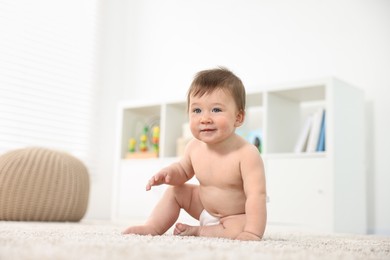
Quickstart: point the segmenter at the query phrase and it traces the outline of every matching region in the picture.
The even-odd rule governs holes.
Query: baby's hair
[[[218,68],[206,70],[201,71],[196,74],[192,83],[188,91],[187,98],[187,103],[189,107],[191,97],[200,97],[206,94],[210,94],[216,90],[220,89],[232,95],[239,111],[245,111],[246,94],[244,86],[240,78],[236,76],[233,72],[224,67],[218,67]]]

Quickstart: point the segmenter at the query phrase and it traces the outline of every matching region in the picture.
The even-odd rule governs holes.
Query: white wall
[[[102,19],[100,28],[97,34],[99,38],[99,49],[102,51],[98,61],[98,86],[99,90],[98,97],[98,110],[95,112],[98,123],[97,136],[101,137],[95,141],[96,145],[95,147],[97,156],[96,175],[91,182],[90,199],[86,218],[101,219],[106,219],[110,218],[112,197],[112,185],[114,170],[115,135],[116,115],[116,105],[123,96],[125,61],[124,56],[126,40],[125,39],[125,23],[127,15],[127,11],[123,9],[121,1],[112,1],[108,3],[101,1],[100,10]]]
[[[114,99],[102,106],[108,109],[105,117],[111,124],[115,115],[112,107],[117,99],[146,99],[156,92],[162,99],[184,98],[185,94],[194,74],[199,70],[220,65],[226,66],[240,76],[248,90],[279,83],[328,76],[336,76],[365,90],[367,103],[367,148],[368,219],[369,233],[390,234],[390,208],[387,203],[390,198],[390,164],[388,148],[390,144],[390,121],[387,114],[390,110],[389,94],[390,80],[390,2],[385,0],[339,0],[317,1],[304,0],[292,1],[275,1],[248,0],[244,1],[224,0],[194,0],[190,1],[174,0],[157,1],[149,0],[118,0],[112,1],[105,0],[102,5],[108,9],[102,26],[108,26],[105,30],[108,44],[102,49],[106,59],[111,60],[110,64],[103,67],[102,76],[106,75],[102,90]],[[101,138],[107,147],[101,153],[103,158],[113,154],[114,139],[112,127],[106,127]],[[102,210],[92,205],[90,216],[101,215]],[[107,171],[112,168],[112,156],[104,165]],[[108,195],[103,194],[95,198],[95,202]],[[94,184],[104,189],[105,185]]]

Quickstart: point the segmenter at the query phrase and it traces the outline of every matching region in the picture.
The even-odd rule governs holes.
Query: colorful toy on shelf
[[[128,144],[128,150],[130,153],[134,153],[136,150],[136,140],[134,138],[130,138]]]
[[[159,154],[160,129],[159,124],[153,124],[139,123],[140,127],[135,131],[138,137],[137,139],[131,136],[128,140],[128,150],[125,156],[125,159],[141,159],[154,158],[158,158]]]
[[[158,126],[154,126],[152,132],[152,143],[154,152],[158,153],[159,151],[159,142],[160,132],[160,128]]]
[[[143,130],[143,134],[140,136],[140,140],[139,149],[141,152],[145,152],[148,151],[148,139],[147,135],[149,130],[147,126],[145,126]]]

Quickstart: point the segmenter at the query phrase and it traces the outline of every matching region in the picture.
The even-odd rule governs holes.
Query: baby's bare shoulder
[[[258,149],[255,145],[248,142],[244,140],[240,143],[238,150],[237,148],[237,152],[243,157],[245,157],[249,155],[256,156],[256,157],[260,156],[260,153]]]

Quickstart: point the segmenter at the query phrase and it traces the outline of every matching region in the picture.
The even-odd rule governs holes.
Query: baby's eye
[[[193,113],[200,113],[201,111],[202,110],[198,108],[194,108],[196,109],[193,109]]]
[[[212,112],[220,112],[223,111],[219,108],[214,108],[213,107]]]

